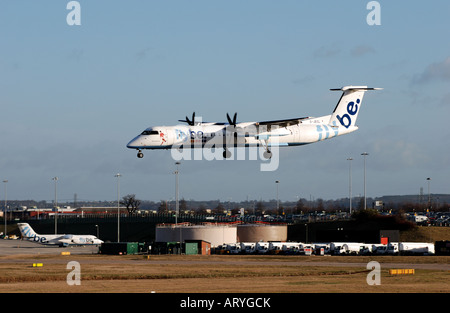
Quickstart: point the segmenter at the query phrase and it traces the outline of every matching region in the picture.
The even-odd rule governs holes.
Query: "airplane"
[[[382,90],[382,88],[370,88],[366,86],[345,86],[337,89],[329,89],[333,91],[342,91],[342,94],[331,115],[317,117],[303,117],[280,120],[275,120],[256,122],[245,122],[237,123],[237,112],[232,119],[227,112],[228,123],[220,123],[196,121],[194,112],[191,119],[178,120],[188,125],[166,126],[153,126],[146,129],[140,134],[127,143],[127,148],[138,150],[137,157],[142,159],[143,155],[142,150],[147,149],[219,148],[223,149],[223,158],[229,158],[231,154],[228,147],[264,147],[265,151],[263,155],[265,159],[270,159],[272,155],[270,148],[276,146],[298,146],[317,142],[354,132],[359,128],[355,124],[361,106],[364,93],[370,90]]]
[[[28,223],[17,223],[19,229],[23,238],[23,239],[36,242],[40,244],[49,245],[58,245],[62,247],[72,245],[99,245],[103,243],[103,241],[92,235],[72,235],[60,234],[50,235],[52,234],[43,235],[37,234],[33,229]]]

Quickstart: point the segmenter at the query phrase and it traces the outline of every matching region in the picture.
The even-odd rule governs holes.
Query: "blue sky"
[[[299,197],[333,199],[348,196],[348,156],[353,158],[353,195],[363,194],[363,159],[361,153],[367,151],[367,195],[372,197],[399,194],[418,194],[421,186],[427,191],[427,177],[431,177],[431,193],[449,193],[449,175],[450,155],[448,119],[450,111],[450,42],[448,38],[450,1],[381,1],[381,26],[369,26],[366,21],[368,1],[355,0],[341,1],[196,0],[188,1],[81,1],[81,26],[69,26],[66,22],[68,1],[1,1],[0,6],[0,115],[0,180],[8,179],[8,199],[52,200],[54,196],[52,177],[58,176],[58,199],[71,201],[76,193],[79,200],[112,200],[116,198],[117,172],[121,172],[121,194],[133,193],[143,200],[171,200],[174,196],[174,162],[169,151],[146,151],[143,159],[136,158],[136,152],[126,148],[126,143],[147,127],[154,125],[173,125],[194,111],[206,121],[226,121],[226,113],[238,112],[238,121],[255,121],[331,114],[340,94],[328,90],[352,84],[384,87],[383,91],[366,93],[357,124],[361,128],[355,133],[307,146],[281,149],[279,168],[273,172],[260,172],[260,161],[183,161],[180,168],[180,196],[189,199],[214,199],[237,201],[248,199],[274,199],[276,195],[275,179],[280,181],[280,199],[291,202]]]

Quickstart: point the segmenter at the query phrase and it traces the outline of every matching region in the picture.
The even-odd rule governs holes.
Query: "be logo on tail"
[[[360,103],[360,99],[356,99],[356,105],[355,102],[352,101],[347,104],[347,113],[342,116],[342,117],[338,115],[336,117],[343,127],[349,128],[352,122],[351,117],[352,116],[354,116],[358,111],[358,106]]]

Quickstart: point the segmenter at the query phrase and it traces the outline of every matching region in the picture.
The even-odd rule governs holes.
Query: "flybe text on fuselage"
[[[352,122],[351,117],[352,116],[356,115],[358,111],[358,104],[360,103],[360,99],[356,99],[356,104],[352,101],[348,103],[347,108],[347,113],[345,114],[341,117],[338,115],[337,114],[337,118],[342,126],[349,128]]]
[[[27,238],[28,240],[38,242],[44,244],[48,243],[48,241],[46,237],[42,236],[40,236],[33,231],[29,226],[25,226],[22,231],[23,235],[23,237]]]

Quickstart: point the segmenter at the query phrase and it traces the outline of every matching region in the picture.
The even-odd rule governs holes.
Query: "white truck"
[[[348,255],[352,254],[353,255],[357,255],[361,252],[360,251],[364,245],[364,243],[357,243],[349,242],[351,243],[346,243],[342,245],[341,249],[340,254],[344,254]]]
[[[256,245],[256,243],[252,242],[240,242],[240,247],[241,253],[247,254],[251,254],[255,253]]]
[[[255,248],[256,253],[261,254],[266,254],[268,252],[269,246],[269,242],[263,242],[261,241],[256,243]]]
[[[297,242],[285,242],[287,243],[283,243],[282,248],[283,254],[298,254],[302,248],[303,247],[303,243]]]
[[[382,255],[398,255],[399,253],[399,243],[395,242],[393,242],[386,244],[382,244],[372,245],[372,250],[373,254]]]
[[[345,255],[354,254],[359,254],[362,246],[366,246],[365,245],[364,243],[350,242],[341,242],[339,243],[335,242],[337,243],[331,243],[330,248],[332,254],[340,255],[347,254]]]
[[[359,253],[361,255],[371,255],[373,252],[373,245],[371,244],[365,244],[361,245]]]
[[[239,254],[241,251],[241,246],[237,243],[230,243],[225,245],[225,250],[227,254]]]
[[[340,253],[342,245],[346,243],[347,242],[331,242],[330,245],[330,253],[334,255],[338,255]]]
[[[429,219],[426,215],[409,215],[408,218],[410,221],[415,222],[415,223],[420,225],[424,225],[428,223]]]
[[[269,244],[268,253],[271,254],[281,254],[279,253],[283,250],[282,249],[283,242],[270,242]]]
[[[403,255],[411,254],[412,255],[416,254],[427,255],[434,255],[435,253],[435,248],[433,243],[408,242],[402,242],[398,244],[398,246],[399,252]]]
[[[314,251],[317,253],[315,254],[320,254],[320,249],[323,248],[324,250],[323,249],[324,254],[329,254],[330,252],[330,244],[328,243],[313,243]]]

